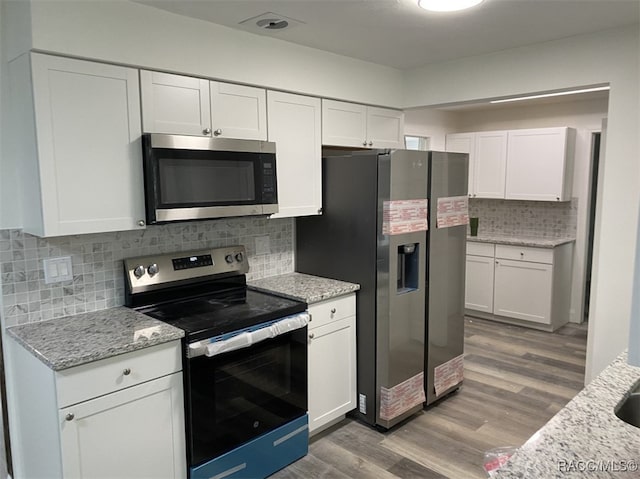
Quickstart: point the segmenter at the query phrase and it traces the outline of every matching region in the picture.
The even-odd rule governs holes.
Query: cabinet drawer
[[[89,399],[116,391],[182,370],[180,341],[172,341],[163,344],[83,365],[57,372],[56,376],[58,407],[62,408]]]
[[[553,249],[544,248],[526,247],[507,245],[496,245],[495,257],[501,259],[517,260],[549,264],[553,264]]]
[[[481,256],[490,257],[494,257],[495,248],[495,244],[486,243],[482,243],[470,241],[467,241],[466,249],[466,253],[469,255]]]
[[[319,327],[340,319],[355,315],[355,294],[350,294],[345,296],[334,298],[310,305],[309,312],[311,315],[311,321],[308,327],[309,330]]]

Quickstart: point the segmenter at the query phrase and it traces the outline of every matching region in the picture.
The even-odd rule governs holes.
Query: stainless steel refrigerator
[[[468,158],[466,154],[396,150],[342,151],[325,150],[323,154],[323,212],[321,216],[301,217],[296,220],[296,271],[358,283],[361,287],[356,296],[357,375],[358,405],[355,414],[363,421],[382,428],[390,428],[458,387],[461,382],[451,383],[450,365],[461,368],[460,358],[463,352],[466,225],[436,228],[438,198],[467,198]],[[435,392],[434,372],[438,366],[446,381],[439,380],[440,391]]]

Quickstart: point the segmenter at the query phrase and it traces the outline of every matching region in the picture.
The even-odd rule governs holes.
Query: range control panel
[[[147,290],[166,285],[168,283],[183,281],[202,277],[233,273],[244,274],[249,271],[249,265],[246,256],[246,248],[240,245],[205,250],[191,251],[131,258],[123,260],[126,273],[126,279],[129,283],[130,289],[133,293]]]

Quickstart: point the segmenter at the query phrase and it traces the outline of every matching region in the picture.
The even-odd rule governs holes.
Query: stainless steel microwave
[[[146,215],[148,224],[254,215],[269,215],[278,212],[275,143],[265,141],[211,138],[160,134],[144,134],[142,138],[145,191]]]

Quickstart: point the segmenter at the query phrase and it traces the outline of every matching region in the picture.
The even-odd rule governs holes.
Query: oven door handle
[[[262,341],[299,329],[306,327],[309,321],[309,314],[306,312],[284,318],[262,328],[251,331],[246,331],[238,334],[227,339],[222,340],[214,339],[204,340],[189,344],[188,353],[188,357],[192,358],[204,355],[210,357],[236,350],[249,347]]]

